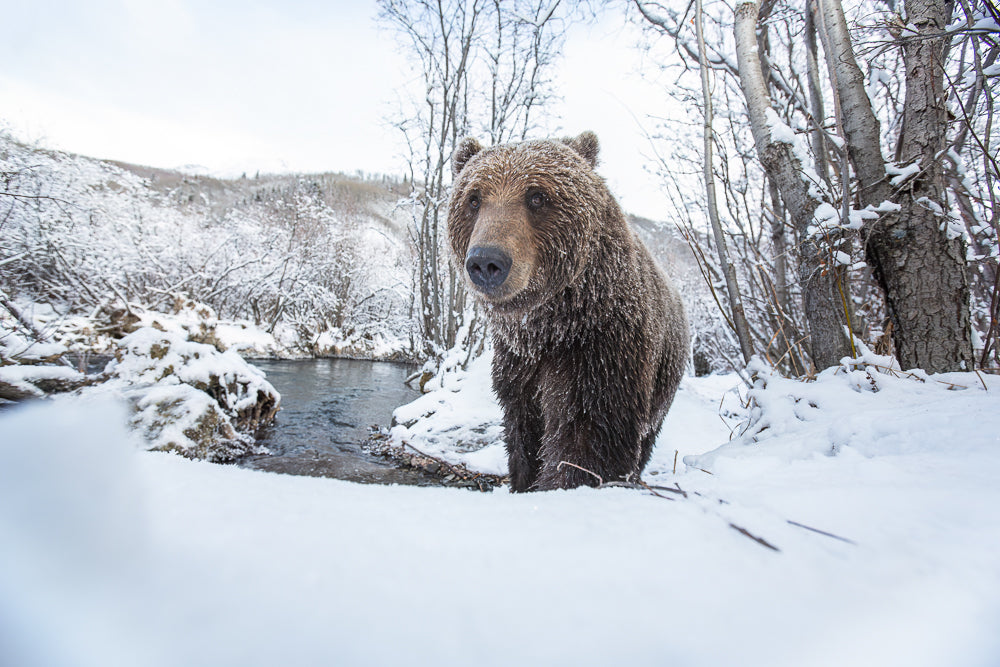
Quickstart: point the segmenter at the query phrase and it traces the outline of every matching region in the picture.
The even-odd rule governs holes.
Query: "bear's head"
[[[610,198],[603,180],[594,171],[599,146],[595,134],[586,132],[573,139],[534,141],[483,148],[474,138],[462,139],[452,157],[454,179],[448,222],[448,235],[453,256],[477,295],[500,311],[516,312],[539,304],[571,284],[585,268]]]

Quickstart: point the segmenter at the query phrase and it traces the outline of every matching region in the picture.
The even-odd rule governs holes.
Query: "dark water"
[[[282,396],[281,409],[273,426],[260,433],[259,441],[273,453],[268,456],[249,457],[241,462],[243,466],[268,471],[300,475],[329,477],[365,483],[436,484],[436,480],[419,471],[398,468],[386,460],[366,453],[359,445],[368,435],[370,425],[389,426],[394,408],[417,398],[420,394],[402,383],[414,368],[404,364],[341,359],[314,359],[310,360],[255,360],[250,362],[267,373],[267,378]]]

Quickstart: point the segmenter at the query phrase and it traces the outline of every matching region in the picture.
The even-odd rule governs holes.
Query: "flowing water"
[[[437,480],[420,471],[399,468],[386,460],[365,452],[360,445],[366,438],[372,425],[389,426],[394,408],[418,398],[419,393],[402,383],[414,368],[404,364],[343,359],[311,359],[307,360],[255,360],[251,363],[267,373],[267,378],[282,396],[281,407],[274,425],[259,433],[259,441],[271,451],[271,455],[248,457],[240,465],[261,470],[300,475],[329,477],[365,483],[438,484]]]

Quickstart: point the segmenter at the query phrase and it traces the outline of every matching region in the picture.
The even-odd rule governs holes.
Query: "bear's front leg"
[[[527,360],[511,353],[501,341],[496,341],[493,364],[493,386],[504,413],[504,429],[511,489],[514,493],[529,491],[537,480],[540,467],[538,455],[542,434],[542,421],[537,400],[536,366]]]
[[[598,486],[604,483],[630,479],[640,471],[642,465],[643,429],[648,420],[651,389],[631,363],[613,363],[608,355],[602,358],[600,373],[585,373],[589,366],[568,358],[562,367],[544,374],[539,383],[544,430],[540,452],[541,469],[533,488],[539,490],[577,487],[583,485]]]
[[[573,488],[584,485],[597,486],[608,482],[629,480],[638,472],[640,455],[640,436],[637,425],[620,420],[614,425],[608,424],[603,417],[597,419],[581,418],[566,423],[551,432],[547,429],[543,441],[540,456],[542,466],[532,489],[541,490]]]
[[[537,416],[531,415],[515,405],[509,408],[505,407],[504,428],[511,488],[512,492],[524,492],[530,490],[537,480],[540,467],[538,452],[540,441],[540,421]]]

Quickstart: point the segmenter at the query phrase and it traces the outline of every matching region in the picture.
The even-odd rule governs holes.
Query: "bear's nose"
[[[473,283],[483,291],[490,292],[502,285],[508,276],[512,263],[511,257],[501,249],[487,246],[485,247],[475,246],[468,251],[466,259],[466,269]]]

